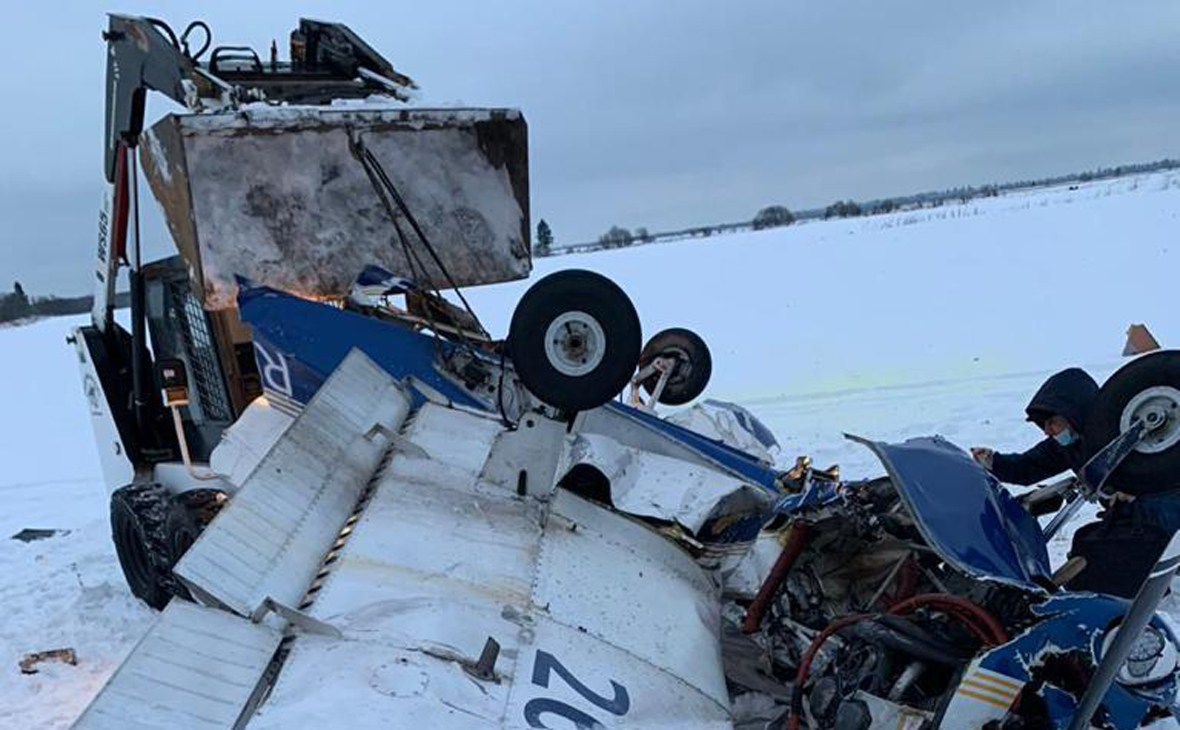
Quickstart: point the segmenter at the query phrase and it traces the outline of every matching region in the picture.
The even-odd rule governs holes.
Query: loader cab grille
[[[234,421],[236,416],[222,363],[220,344],[211,323],[210,315],[204,310],[198,297],[193,293],[186,265],[181,257],[175,256],[144,267],[147,321],[150,332],[153,360],[178,359],[184,362],[191,387],[189,405],[182,407],[181,414],[192,457],[196,461],[207,461],[213,448],[219,442],[222,431]]]
[[[197,391],[197,402],[203,413],[204,420],[231,422],[233,418],[216,348],[206,314],[186,281],[184,286],[172,286],[167,288],[172,299],[170,313],[174,319],[175,330],[179,333],[194,385]]]

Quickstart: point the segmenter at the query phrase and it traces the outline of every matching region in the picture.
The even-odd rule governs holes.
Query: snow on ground
[[[713,394],[734,400],[1014,374],[1102,362],[1120,354],[1128,324],[1145,321],[1161,342],[1180,343],[1180,313],[1173,300],[1180,263],[1180,173],[1164,173],[973,201],[965,205],[801,225],[749,233],[537,260],[533,278],[561,268],[590,268],[612,277],[633,297],[647,336],[672,325],[693,328],[710,344],[714,358]],[[514,303],[531,283],[527,281],[470,290],[467,296],[493,334],[505,334]]]
[[[594,269],[615,278],[633,296],[648,335],[668,326],[691,326],[709,341],[715,358],[711,396],[736,400],[760,415],[779,437],[784,465],[807,453],[822,467],[837,462],[849,478],[880,473],[867,450],[842,439],[845,431],[885,441],[938,433],[963,446],[982,445],[1014,450],[1032,445],[1039,435],[1023,418],[1023,407],[1042,379],[1059,368],[1082,364],[1100,381],[1118,367],[1125,329],[1131,322],[1146,322],[1164,345],[1180,344],[1180,315],[1173,301],[1180,251],[1173,242],[1180,210],[1180,175],[1167,173],[1037,191],[930,210],[805,225],[726,237],[538,260],[536,275],[571,266]],[[0,484],[0,726],[36,730],[67,727],[139,638],[153,617],[126,589],[108,535],[106,499],[72,348],[63,340],[80,318],[49,319],[0,330],[0,442],[4,468]],[[514,304],[528,281],[467,292],[493,333],[504,334]],[[77,650],[78,666],[45,664],[37,675],[21,675],[16,665],[24,653],[68,646]],[[25,527],[63,529],[69,532],[28,544],[7,538]],[[1068,545],[1067,534],[1052,547],[1058,561]]]
[[[41,320],[24,326],[0,329],[0,394],[2,471],[0,475],[0,643],[0,728],[67,728],[150,624],[152,612],[129,595],[110,542],[106,498],[73,348],[64,341],[72,326],[84,322],[83,316]],[[78,653],[77,667],[45,662],[37,675],[22,675],[17,665],[25,653],[73,646]],[[49,528],[69,531],[51,538],[27,543],[8,539],[23,528]]]

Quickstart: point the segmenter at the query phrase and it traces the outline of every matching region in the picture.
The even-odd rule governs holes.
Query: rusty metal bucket
[[[168,115],[146,132],[141,146],[144,173],[163,210],[175,243],[190,266],[194,288],[210,311],[235,306],[235,275],[304,296],[323,298],[342,297],[358,273],[371,263],[427,286],[445,289],[449,284],[399,209],[394,215],[418,257],[411,266],[393,223],[349,142],[357,139],[376,157],[457,286],[488,284],[528,277],[531,266],[526,122],[517,110],[428,110],[351,107],[292,107],[255,105],[229,113]]]

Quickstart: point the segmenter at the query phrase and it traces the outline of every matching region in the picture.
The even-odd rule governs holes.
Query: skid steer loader
[[[108,27],[104,172],[108,187],[100,217],[92,323],[72,333],[111,503],[112,533],[121,563],[132,592],[157,609],[181,589],[170,568],[236,487],[206,467],[225,430],[262,394],[267,361],[259,368],[250,328],[240,320],[236,298],[241,280],[322,301],[342,302],[359,271],[370,264],[411,279],[422,289],[501,282],[526,277],[530,270],[527,133],[524,117],[513,109],[426,109],[409,107],[417,86],[345,25],[302,19],[289,36],[289,59],[279,61],[277,46],[262,56],[247,47],[215,45],[209,26],[197,20],[178,33],[158,19],[111,14]],[[177,255],[144,262],[139,232],[139,171],[164,212]],[[145,96],[157,91],[185,107],[145,128]],[[392,227],[411,225],[431,242],[430,256],[397,245]],[[131,296],[129,323],[114,318],[115,283],[124,269]],[[385,208],[372,178],[375,164],[398,197],[400,208]]]

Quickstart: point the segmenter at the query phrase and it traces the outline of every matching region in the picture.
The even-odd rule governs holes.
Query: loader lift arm
[[[108,183],[115,184],[119,144],[131,148],[135,147],[142,129],[147,89],[158,91],[181,104],[185,103],[184,81],[195,68],[195,63],[157,29],[150,19],[111,14],[109,29],[102,34],[108,46],[106,82],[105,147],[105,174]]]
[[[103,38],[107,45],[104,174],[108,185],[100,218],[92,325],[84,335],[94,362],[112,363],[109,377],[131,378],[130,398],[116,397],[106,388],[111,413],[120,413],[119,426],[133,463],[171,456],[172,447],[150,425],[162,412],[155,389],[150,386],[152,361],[147,342],[145,291],[138,228],[138,144],[143,131],[147,91],[157,91],[192,111],[232,108],[247,102],[264,101],[321,104],[337,98],[357,98],[380,92],[405,101],[416,85],[344,25],[303,19],[290,35],[290,61],[279,62],[277,46],[273,43],[266,63],[253,50],[236,46],[213,47],[205,63],[201,59],[213,44],[213,34],[202,21],[191,22],[179,35],[163,21],[145,17],[111,14]],[[118,268],[127,266],[131,297],[130,336],[112,323]],[[190,38],[201,43],[194,51],[190,46]]]
[[[108,184],[115,181],[118,143],[134,148],[142,131],[146,90],[156,91],[193,110],[252,100],[263,100],[318,104],[337,98],[359,97],[380,91],[404,100],[417,84],[396,69],[344,24],[301,19],[299,27],[290,34],[291,61],[278,62],[276,48],[272,46],[270,60],[264,63],[254,51],[240,47],[215,47],[207,64],[200,60],[213,38],[205,23],[193,21],[179,37],[162,21],[150,18],[112,14],[104,39],[108,44],[105,167]],[[194,54],[188,46],[188,37],[195,29],[206,33],[203,45]]]

